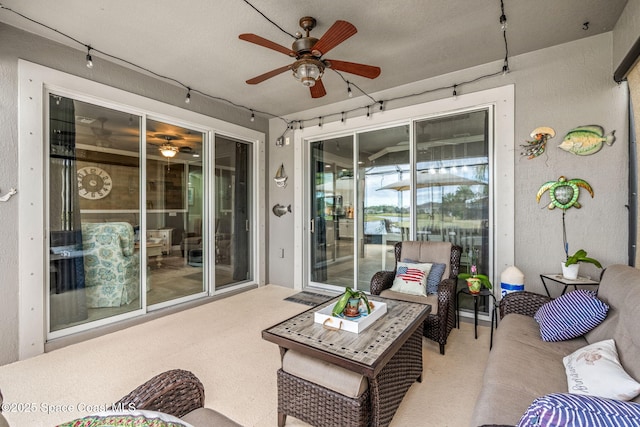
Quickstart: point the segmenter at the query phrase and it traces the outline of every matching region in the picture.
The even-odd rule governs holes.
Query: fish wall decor
[[[272,210],[274,214],[278,217],[280,217],[284,215],[288,212],[292,212],[291,207],[291,205],[285,206],[278,204],[277,204],[273,206]]]
[[[601,150],[603,144],[610,146],[615,142],[615,130],[605,135],[603,127],[598,125],[586,125],[574,128],[567,133],[561,143],[558,147],[573,154],[583,156],[594,154]]]

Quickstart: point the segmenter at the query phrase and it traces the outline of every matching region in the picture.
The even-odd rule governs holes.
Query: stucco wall
[[[560,210],[549,211],[543,202],[536,203],[536,194],[542,183],[564,177],[586,179],[594,189],[595,198],[591,199],[585,190],[579,198],[584,208],[567,210],[567,231],[571,251],[583,248],[606,264],[627,262],[627,151],[627,85],[618,86],[612,79],[612,32],[511,58],[509,74],[480,81],[457,89],[460,94],[511,84],[515,84],[515,147],[526,142],[531,131],[538,126],[550,126],[556,130],[557,136],[548,143],[547,154],[529,161],[515,152],[515,263],[524,272],[527,290],[544,293],[538,274],[559,271],[564,254],[562,240],[562,214]],[[293,287],[296,281],[305,280],[294,276],[292,267],[293,251],[298,249],[292,233],[296,212],[276,219],[272,216],[267,253],[274,254],[284,247],[285,258],[271,259],[268,275],[270,282]],[[596,155],[579,157],[557,148],[566,133],[575,126],[600,123],[607,131],[616,130],[617,142],[611,147],[605,147]],[[502,62],[496,62],[409,85],[373,95],[375,99],[388,99],[406,94],[447,86],[499,70]],[[276,147],[271,140],[269,170],[274,170],[283,160],[287,168],[294,168],[293,146]],[[291,115],[290,119],[316,117],[346,110],[358,101],[350,100],[345,103]],[[449,90],[429,95],[388,103],[386,110],[452,96]],[[270,191],[269,205],[293,203],[293,191]],[[273,119],[270,123],[272,140],[282,132],[282,124]],[[585,274],[595,275],[599,272],[587,265],[582,268]],[[299,184],[290,181],[291,188]],[[499,271],[493,279],[499,281]],[[367,100],[360,100],[363,106]],[[548,201],[548,194],[542,199]]]
[[[184,108],[185,89],[100,59],[98,55],[94,55],[94,68],[90,70],[84,64],[84,52],[44,39],[4,24],[0,24],[0,91],[0,128],[3,134],[0,152],[0,195],[4,195],[11,187],[17,187],[19,194],[6,203],[0,203],[0,269],[2,273],[0,305],[0,366],[18,359],[18,273],[20,267],[18,261],[18,223],[20,216],[17,202],[20,195],[20,184],[18,180],[18,58],[23,59],[169,104]],[[268,124],[266,119],[258,116],[253,124],[246,120],[248,112],[194,95],[188,109],[199,113],[266,133]]]

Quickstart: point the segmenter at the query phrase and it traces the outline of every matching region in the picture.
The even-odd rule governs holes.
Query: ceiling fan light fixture
[[[171,158],[175,157],[179,150],[178,147],[174,146],[167,142],[167,143],[162,144],[159,148],[159,150],[163,156],[167,158]]]
[[[313,87],[318,79],[322,77],[324,70],[324,66],[319,60],[308,58],[297,60],[293,67],[293,76],[306,87]]]

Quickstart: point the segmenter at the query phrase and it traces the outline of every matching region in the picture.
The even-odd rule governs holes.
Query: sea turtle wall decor
[[[548,206],[548,209],[553,209],[557,207],[565,211],[571,207],[580,208],[581,206],[578,199],[581,187],[587,190],[593,199],[594,195],[593,189],[587,182],[581,179],[573,179],[569,180],[561,175],[557,181],[549,181],[543,184],[539,189],[536,196],[536,199],[539,204],[542,195],[548,190],[551,201]]]
[[[580,156],[584,156],[594,154],[601,150],[603,144],[610,146],[615,142],[615,130],[605,135],[603,127],[598,125],[587,125],[577,127],[569,131],[565,136],[562,142],[558,147],[566,151]]]
[[[530,135],[533,140],[531,141],[527,141],[528,144],[520,145],[523,149],[523,150],[520,154],[527,157],[528,159],[532,159],[541,155],[545,151],[546,145],[549,139],[554,137],[555,133],[554,129],[547,127],[538,127],[532,131]]]

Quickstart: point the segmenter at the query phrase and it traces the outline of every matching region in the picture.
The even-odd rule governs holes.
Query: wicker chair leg
[[[440,343],[440,354],[443,355],[445,354],[445,344]]]
[[[285,413],[279,412],[278,413],[278,427],[284,427],[286,420],[287,415]]]

